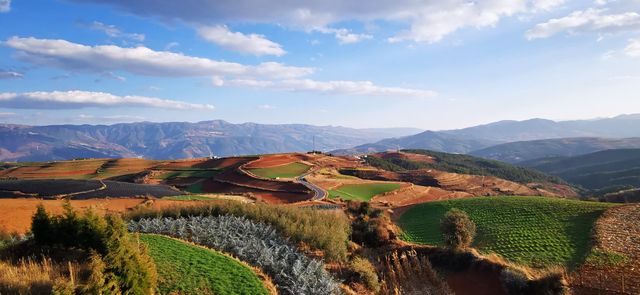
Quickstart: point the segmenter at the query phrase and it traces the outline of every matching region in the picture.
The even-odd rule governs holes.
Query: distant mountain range
[[[617,138],[640,137],[640,115],[624,115],[612,118],[587,120],[563,121],[558,122],[544,119],[534,119],[523,121],[503,121],[461,129],[440,131],[427,131],[415,135],[386,139],[373,143],[365,144],[348,149],[336,150],[335,154],[349,154],[378,152],[393,149],[424,149],[452,153],[469,153],[496,159],[513,161],[508,153],[504,156],[491,156],[491,150],[487,152],[478,151],[495,145],[514,142],[525,141],[581,137],[602,138]],[[634,143],[618,146],[612,142],[610,146],[615,148],[624,147],[636,147]],[[571,155],[571,153],[564,152],[559,154],[552,154],[559,152],[551,150],[551,155]],[[599,150],[593,146],[592,149],[585,148],[584,153]],[[538,155],[544,156],[548,154],[542,150]],[[601,145],[603,149],[607,148],[604,140]],[[574,149],[580,150],[582,148],[574,147]]]
[[[553,175],[560,177],[566,181],[581,186],[598,194],[613,192],[636,187],[640,187],[640,149],[619,149],[615,150],[608,150],[572,157],[562,157],[546,158],[527,161],[519,163],[520,165],[532,168]]]
[[[640,148],[640,138],[631,138],[615,139],[586,137],[588,138],[564,138],[515,142],[502,144],[471,152],[470,155],[512,163],[516,163],[535,159],[553,157],[564,157],[577,156],[599,151],[615,149]]]
[[[219,120],[194,123],[179,122],[167,123],[152,123],[148,122],[107,125],[68,125],[34,126],[0,124],[0,161],[42,161],[92,157],[142,157],[152,159],[166,159],[290,152],[302,152],[314,149],[341,154],[371,153],[397,149],[424,149],[452,153],[468,154],[510,162],[522,161],[540,157],[577,155],[610,148],[637,148],[640,140],[632,137],[640,137],[640,115],[624,115],[613,118],[554,122],[550,120],[536,119],[521,121],[504,121],[461,129],[441,131],[427,131],[411,128],[356,129],[343,127],[294,124],[273,125],[252,123],[234,124]]]
[[[0,125],[0,161],[43,161],[82,158],[117,157],[142,157],[152,159],[167,159],[289,152],[303,152],[313,150],[330,150],[344,148],[395,136],[414,134],[422,130],[409,128],[367,129],[356,129],[341,127],[294,124],[284,125],[270,125],[250,123],[234,124],[225,121],[218,120],[193,123],[151,123],[147,122],[109,125],[54,125],[50,126]]]

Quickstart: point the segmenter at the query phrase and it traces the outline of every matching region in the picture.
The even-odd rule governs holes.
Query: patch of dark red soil
[[[266,155],[262,156],[258,159],[246,165],[245,167],[250,169],[255,168],[264,168],[284,165],[300,161],[307,161],[310,157],[306,155],[300,154],[279,154],[277,155]]]
[[[467,271],[451,273],[446,277],[446,281],[451,290],[458,295],[500,295],[502,294],[507,295],[507,293],[502,286],[500,279],[499,272],[491,270],[477,270],[473,269]]]
[[[340,173],[357,177],[362,179],[386,181],[397,181],[413,183],[417,185],[438,187],[438,181],[430,175],[426,173],[426,170],[416,170],[397,172],[393,172],[381,170],[355,169],[341,169]]]
[[[233,166],[236,167],[248,162],[258,159],[257,157],[230,157],[228,158],[210,159],[199,163],[193,166],[195,168],[214,168],[219,169],[228,168]]]
[[[215,176],[214,177],[215,180],[223,182],[228,182],[232,184],[258,189],[272,191],[288,192],[307,193],[310,191],[303,185],[298,183],[281,181],[273,181],[258,179],[252,177],[240,171],[236,167],[230,168]]]
[[[310,193],[288,192],[284,191],[279,192],[275,191],[270,191],[236,185],[224,182],[217,181],[212,179],[209,179],[203,182],[203,191],[207,193],[234,194],[252,194],[258,199],[273,204],[281,204],[298,202],[308,200],[312,198],[312,194]]]
[[[175,177],[177,178],[172,178],[168,179],[164,182],[166,185],[175,186],[186,186],[191,185],[201,180],[202,180],[202,178],[192,177]]]

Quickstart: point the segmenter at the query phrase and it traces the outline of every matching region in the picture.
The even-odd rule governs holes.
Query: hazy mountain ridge
[[[577,156],[605,150],[629,148],[640,148],[640,138],[631,138],[613,139],[603,138],[584,137],[580,138],[565,138],[515,142],[502,144],[471,152],[470,155],[512,163],[516,163],[526,161],[542,158],[557,157],[566,157]]]
[[[539,170],[546,173],[560,177],[568,182],[579,185],[587,189],[598,192],[613,192],[636,187],[640,187],[640,149],[617,149],[613,150],[608,150],[572,157],[557,157],[532,160],[519,163],[521,165]]]
[[[153,159],[167,159],[216,156],[304,151],[313,149],[324,150],[343,148],[381,139],[392,134],[396,136],[410,134],[419,129],[408,128],[370,129],[356,129],[343,127],[306,125],[302,124],[272,125],[251,123],[235,124],[220,120],[193,123],[180,122],[160,123],[145,122],[108,125],[66,125],[32,126],[4,124],[0,126],[0,160],[9,161],[39,161],[68,159],[86,157],[141,157]]]
[[[503,121],[455,130],[429,131],[414,135],[396,138],[385,139],[374,143],[365,144],[348,149],[336,150],[336,154],[350,154],[380,152],[391,149],[424,149],[452,153],[469,153],[480,156],[485,156],[474,152],[493,146],[515,142],[553,139],[576,138],[606,138],[610,139],[640,137],[640,115],[622,115],[613,118],[597,119],[592,120],[556,121],[541,119],[533,119],[522,121]],[[635,147],[635,144],[618,146],[614,144],[607,148]],[[494,158],[501,160],[508,160],[509,156]],[[544,157],[548,156],[543,150],[538,157]],[[599,150],[585,149],[585,153]],[[607,149],[604,144],[602,149]]]

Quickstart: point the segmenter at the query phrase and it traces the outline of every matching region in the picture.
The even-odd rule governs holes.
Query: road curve
[[[324,190],[318,186],[307,181],[306,178],[311,172],[308,172],[298,177],[297,176],[296,181],[304,185],[308,188],[314,192],[314,196],[311,200],[320,200],[326,197],[327,197],[328,193]]]

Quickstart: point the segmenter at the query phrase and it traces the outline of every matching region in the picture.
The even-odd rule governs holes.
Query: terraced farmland
[[[349,184],[343,185],[337,188],[338,189],[329,190],[329,198],[335,198],[339,197],[345,200],[357,200],[368,201],[375,196],[384,193],[399,189],[401,184],[395,183],[367,183],[365,184]]]
[[[308,165],[297,162],[288,164],[263,168],[258,168],[246,169],[256,175],[261,177],[273,179],[280,178],[294,178],[299,176],[307,172],[311,168]]]
[[[611,204],[540,197],[482,197],[476,198],[450,200],[420,204],[410,208],[399,218],[398,223],[403,231],[402,238],[408,241],[422,244],[443,245],[442,236],[439,225],[441,219],[448,210],[455,208],[465,211],[477,225],[478,233],[473,246],[484,252],[494,252],[512,261],[538,267],[560,265],[574,267],[581,263],[590,250],[589,239],[595,221]]]
[[[258,276],[252,269],[236,260],[218,252],[193,245],[174,239],[157,235],[142,234],[139,239],[148,246],[149,252],[155,262],[159,277],[159,290],[163,294],[269,294],[263,283]]]

